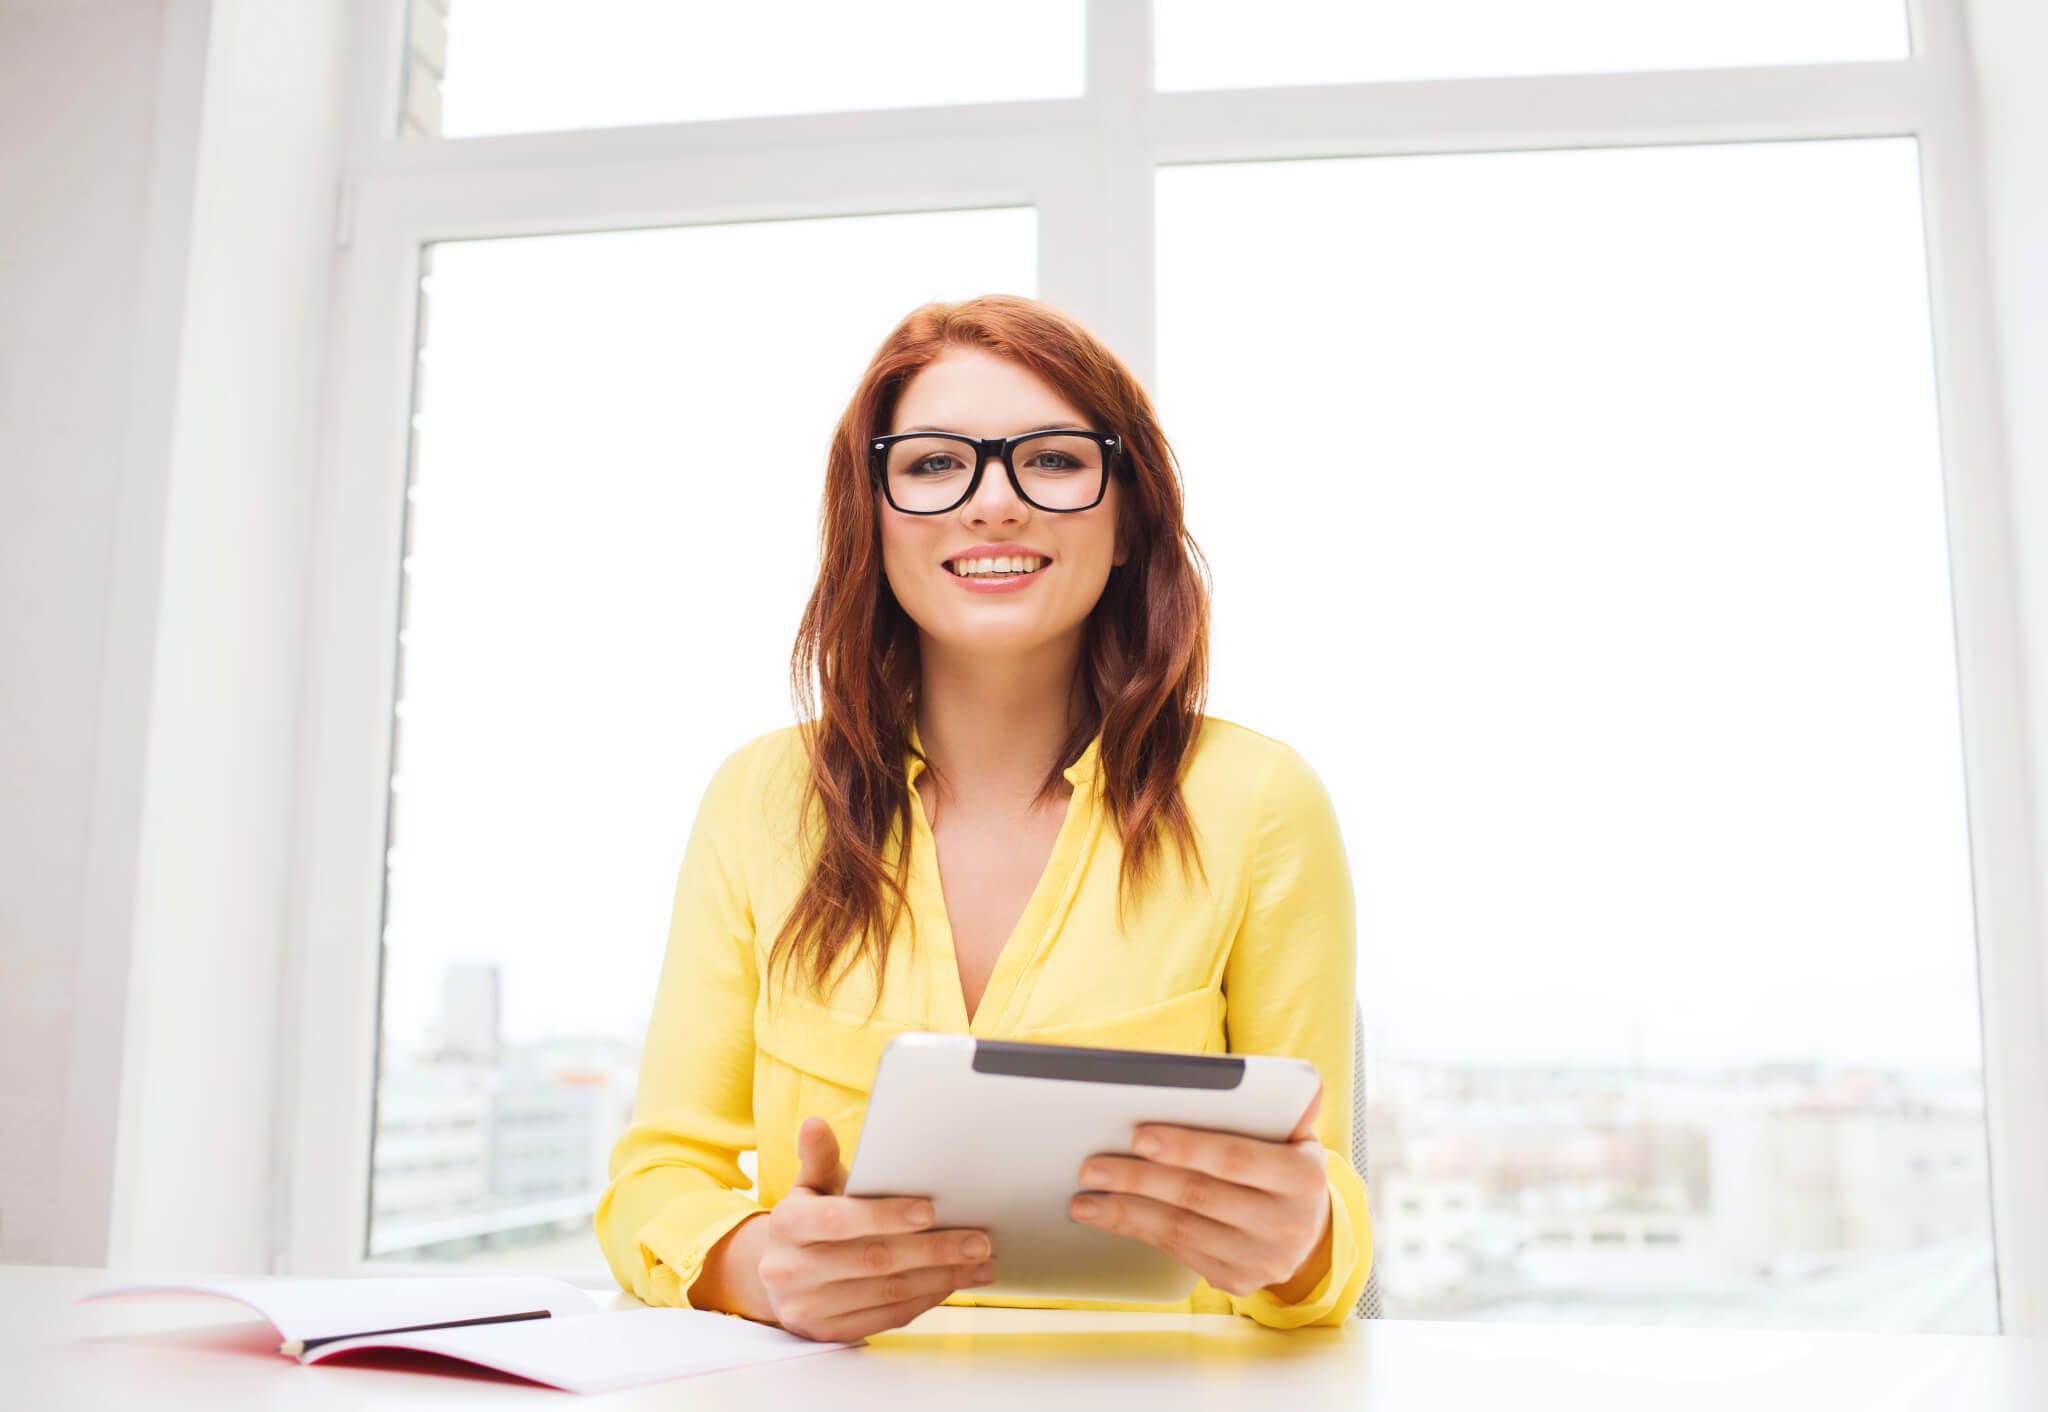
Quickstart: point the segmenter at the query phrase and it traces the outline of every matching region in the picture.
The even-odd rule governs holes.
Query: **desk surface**
[[[278,1353],[270,1327],[243,1306],[204,1298],[75,1305],[78,1297],[108,1285],[211,1278],[188,1273],[0,1265],[0,1403],[45,1412],[124,1407],[320,1409],[452,1407],[683,1407],[719,1412],[782,1406],[922,1412],[1167,1407],[1180,1411],[1345,1407],[1381,1412],[1526,1407],[1586,1412],[1759,1412],[1844,1406],[1862,1412],[2039,1412],[2048,1406],[2048,1340],[1998,1336],[1389,1321],[1279,1332],[1233,1316],[940,1307],[855,1349],[585,1398],[417,1354],[354,1355],[367,1361],[304,1366]],[[638,1307],[615,1291],[614,1308]]]

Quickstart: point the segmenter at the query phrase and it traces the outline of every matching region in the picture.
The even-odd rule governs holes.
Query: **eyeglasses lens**
[[[1040,508],[1058,511],[1082,509],[1098,501],[1103,491],[1105,453],[1101,444],[1088,438],[1059,433],[1048,433],[1021,440],[1013,449],[1013,462],[1026,499]],[[974,473],[975,448],[966,440],[935,435],[912,437],[888,445],[887,470],[890,500],[898,507],[915,513],[950,509],[962,500]],[[992,464],[987,474],[1001,476],[1000,464]]]

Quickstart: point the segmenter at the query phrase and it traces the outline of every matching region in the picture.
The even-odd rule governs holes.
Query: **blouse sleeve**
[[[738,1158],[756,1143],[753,1113],[753,1014],[758,985],[752,913],[742,865],[752,746],[742,746],[715,771],[700,804],[680,867],[666,949],[642,1055],[630,1123],[609,1154],[609,1184],[595,1210],[596,1234],[618,1285],[649,1305],[691,1308],[687,1295],[712,1247],[737,1223],[769,1209],[744,1193],[749,1184]]]
[[[1314,1062],[1324,1086],[1315,1128],[1324,1150],[1331,1200],[1331,1266],[1327,1276],[1298,1303],[1283,1303],[1268,1289],[1228,1296],[1233,1310],[1271,1328],[1341,1324],[1355,1307],[1370,1273],[1373,1245],[1366,1185],[1352,1164],[1353,1045],[1355,993],[1355,908],[1350,872],[1333,805],[1319,778],[1300,753],[1288,747],[1267,783],[1256,829],[1248,906],[1227,960],[1224,978],[1228,1047],[1231,1052],[1300,1056]]]

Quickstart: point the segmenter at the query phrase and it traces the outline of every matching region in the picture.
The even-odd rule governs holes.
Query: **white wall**
[[[341,2],[279,6],[251,0],[0,3],[0,473],[0,571],[4,576],[0,849],[8,862],[0,934],[0,1260],[255,1270],[268,1268],[276,1029],[307,559],[340,135]]]
[[[344,26],[388,23],[369,0],[0,0],[0,828],[0,1261],[267,1270],[280,1193],[272,1174],[281,942],[291,863],[282,846],[293,802],[312,481],[333,271],[334,196],[358,37]],[[2048,800],[2048,413],[2048,90],[2030,81],[2048,67],[2048,18],[2036,0],[1965,0],[1980,62],[1998,329],[2016,529],[2026,580],[2027,652],[2036,801]],[[2048,1243],[2039,1193],[2006,1190],[1998,1219],[2036,1251]]]
[[[142,361],[136,317],[155,252],[147,226],[166,6],[158,0],[123,3],[0,6],[0,605],[0,990],[0,1260],[89,1261],[104,1253],[85,1232],[66,1231],[60,1158],[75,1139],[95,1149],[77,1197],[104,1210],[110,1183],[113,1082],[126,977],[120,956],[89,956],[81,949],[88,860],[94,849],[95,774],[101,762],[103,686],[133,680],[128,664],[106,662],[118,507]],[[143,713],[114,706],[111,733],[132,769]],[[66,1130],[72,1090],[91,1110],[89,1135]],[[133,855],[132,827],[97,839],[101,852]]]

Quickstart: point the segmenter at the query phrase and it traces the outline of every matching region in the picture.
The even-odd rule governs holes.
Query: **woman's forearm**
[[[764,1212],[746,1218],[726,1233],[710,1250],[698,1278],[687,1294],[692,1307],[738,1314],[761,1323],[776,1323],[775,1315],[757,1271],[767,1231]]]

